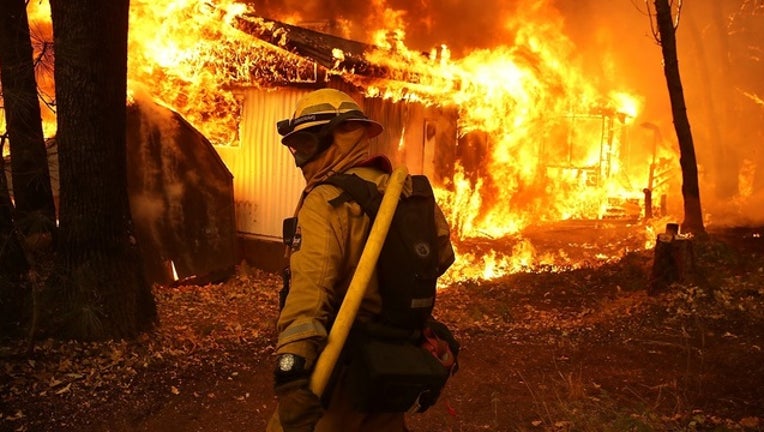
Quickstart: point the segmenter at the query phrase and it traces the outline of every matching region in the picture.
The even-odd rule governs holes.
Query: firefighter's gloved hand
[[[319,397],[309,389],[309,371],[305,369],[305,358],[291,354],[281,354],[278,359],[275,374],[275,390],[278,400],[278,416],[284,432],[313,432],[316,424],[323,414],[323,409]]]
[[[431,317],[427,322],[427,326],[441,339],[445,341],[448,345],[450,350],[453,355],[455,360],[455,364],[451,374],[457,373],[459,367],[458,356],[460,349],[460,345],[448,327],[444,324]]]

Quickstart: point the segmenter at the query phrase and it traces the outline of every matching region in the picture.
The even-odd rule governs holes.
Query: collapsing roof
[[[240,19],[237,26],[243,31],[281,48],[300,56],[311,59],[326,69],[347,71],[360,75],[381,77],[385,75],[385,69],[370,63],[365,59],[365,53],[374,48],[373,46],[356,41],[346,39],[313,30],[259,17],[250,17],[250,19]]]
[[[346,73],[361,77],[391,80],[415,84],[420,81],[421,72],[413,72],[408,68],[395,68],[373,63],[367,59],[367,55],[383,48],[361,42],[347,39],[329,34],[261,17],[249,16],[238,20],[237,27],[241,30],[262,40],[287,51],[301,58],[309,59],[329,71],[340,73]],[[385,52],[386,57],[394,56],[395,52]],[[427,54],[422,52],[422,59],[427,58]]]

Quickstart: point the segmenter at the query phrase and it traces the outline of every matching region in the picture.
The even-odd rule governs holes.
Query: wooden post
[[[652,192],[650,188],[646,188],[642,190],[644,194],[645,214],[645,220],[649,220],[653,218],[652,201]]]

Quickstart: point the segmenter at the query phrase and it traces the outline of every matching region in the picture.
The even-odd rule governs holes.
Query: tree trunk
[[[660,41],[664,60],[664,69],[672,110],[673,120],[680,150],[680,162],[682,173],[682,192],[684,200],[684,219],[682,223],[682,232],[700,234],[705,232],[702,215],[699,189],[697,164],[690,126],[686,111],[685,101],[679,71],[676,44],[675,32],[669,0],[655,0],[655,4]]]
[[[127,191],[126,168],[126,89],[127,41],[129,0],[52,0],[51,4],[55,53],[55,82],[58,110],[58,143],[60,170],[60,243],[58,257],[59,282],[66,300],[64,308],[71,318],[65,322],[68,335],[79,339],[130,338],[150,328],[156,319],[155,303],[145,278],[131,224]]]
[[[0,165],[0,241],[0,310],[3,330],[18,330],[25,317],[25,302],[29,297],[30,291],[24,283],[24,278],[33,263],[29,261],[24,249],[50,259],[50,247],[55,229],[55,213],[35,78],[33,56],[27,17],[25,0],[5,0],[0,3],[0,78],[3,94],[3,108],[6,121],[7,134],[2,137],[1,150],[9,138],[11,154],[11,167],[5,167],[4,159]],[[10,200],[5,168],[10,168],[12,179],[15,204]],[[22,244],[19,233],[25,238]]]
[[[0,4],[0,78],[2,82],[5,113],[10,143],[13,192],[16,211],[14,218],[16,225],[24,235],[45,233],[52,234],[55,229],[55,210],[51,187],[48,162],[42,127],[40,108],[38,101],[32,50],[26,10],[26,0],[3,0]]]
[[[653,295],[666,291],[673,283],[684,283],[690,280],[690,276],[694,273],[695,262],[693,248],[692,239],[677,236],[678,228],[675,224],[667,224],[666,231],[657,236],[654,252],[654,258],[652,270],[647,288],[648,294]]]
[[[22,287],[23,276],[28,271],[29,267],[18,239],[12,219],[13,205],[10,199],[5,171],[5,160],[1,157],[4,142],[4,138],[0,138],[0,315],[0,334],[7,334],[19,330],[19,326],[23,318],[23,302],[27,292]]]

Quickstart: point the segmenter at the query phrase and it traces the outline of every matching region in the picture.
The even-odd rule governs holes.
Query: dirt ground
[[[764,431],[764,243],[757,228],[712,232],[711,241],[694,243],[697,270],[695,278],[650,297],[645,293],[652,263],[652,251],[631,252],[620,260],[563,272],[520,273],[489,281],[463,281],[440,291],[435,315],[451,326],[462,343],[459,372],[449,382],[438,404],[425,413],[408,417],[412,431],[429,432],[464,431]],[[131,342],[78,343],[47,340],[38,342],[31,357],[24,355],[24,342],[4,341],[0,345],[0,431],[262,431],[275,405],[272,388],[273,348],[279,277],[241,265],[235,277],[223,284],[155,288],[161,323],[153,333]],[[598,248],[569,242],[570,254]]]

